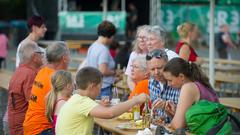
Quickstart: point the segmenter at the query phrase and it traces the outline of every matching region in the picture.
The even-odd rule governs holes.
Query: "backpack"
[[[189,128],[190,133],[196,134],[199,135],[214,135],[212,134],[221,135],[231,135],[232,133],[232,126],[230,122],[228,120],[228,113],[226,108],[222,104],[208,101],[206,100],[200,100],[189,108],[186,113],[185,115],[187,127]]]

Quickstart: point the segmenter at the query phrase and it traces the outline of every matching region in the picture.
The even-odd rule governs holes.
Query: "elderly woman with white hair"
[[[153,26],[149,29],[148,30],[148,36],[147,45],[149,52],[154,51],[152,50],[159,49],[163,50],[167,53],[168,59],[169,60],[173,59],[171,58],[179,57],[175,52],[169,49],[165,48],[166,42],[166,37],[167,35],[165,30],[161,27],[157,25],[154,26]]]
[[[129,97],[130,100],[133,96],[138,95],[142,93],[145,93],[149,95],[148,84],[149,73],[147,69],[147,65],[146,60],[144,56],[139,56],[134,59],[133,59],[131,67],[132,68],[131,73],[131,78],[135,84],[136,85],[132,92],[131,93]]]
[[[148,54],[147,43],[146,45],[147,41],[147,32],[150,27],[149,25],[144,25],[139,27],[138,26],[137,31],[136,38],[134,42],[134,45],[133,50],[130,55],[127,67],[125,73],[128,77],[127,76],[127,80],[128,88],[129,86],[130,90],[133,90],[135,88],[135,84],[131,78],[131,67],[133,59],[134,59],[139,56],[146,56],[147,52]]]

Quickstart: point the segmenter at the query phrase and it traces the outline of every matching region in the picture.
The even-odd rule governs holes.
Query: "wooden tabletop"
[[[227,98],[219,98],[221,104],[222,104],[230,108],[236,109],[236,110],[240,111],[240,97],[238,98],[229,97]]]
[[[126,130],[120,129],[115,126],[117,126],[122,123],[126,123],[128,121],[117,120],[116,118],[112,119],[104,119],[94,118],[95,123],[104,129],[110,132],[112,132],[112,135],[136,135],[138,131],[139,130],[132,129]]]
[[[6,89],[8,89],[8,85],[10,80],[13,73],[14,72],[7,70],[2,70],[4,69],[0,70],[0,81],[1,79],[0,83],[0,87]]]

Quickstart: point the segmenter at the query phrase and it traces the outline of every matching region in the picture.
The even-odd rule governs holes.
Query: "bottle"
[[[143,112],[143,124],[144,128],[150,128],[150,123],[151,123],[150,121],[151,117],[150,119],[151,115],[151,112],[149,106],[148,102],[149,103],[147,100],[145,103],[145,110]]]
[[[132,110],[133,116],[133,118],[135,121],[140,119],[140,105],[137,105],[133,106]]]

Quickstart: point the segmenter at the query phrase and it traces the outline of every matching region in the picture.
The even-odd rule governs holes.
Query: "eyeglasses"
[[[133,69],[140,69],[140,67],[135,65],[134,65],[129,66]]]
[[[168,60],[168,57],[165,51],[163,50],[157,49],[155,50],[154,50],[146,55],[146,60],[149,61],[150,60],[154,57],[160,59],[158,58],[163,58],[167,60]]]
[[[137,36],[137,38],[141,41],[146,41],[148,39],[144,36]]]
[[[33,53],[37,53],[41,55],[44,55],[44,52],[40,51],[36,51]]]

